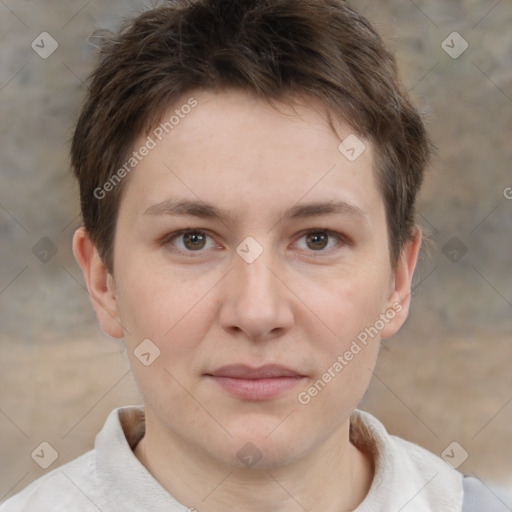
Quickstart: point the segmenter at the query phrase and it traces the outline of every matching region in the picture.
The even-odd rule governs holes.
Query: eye
[[[165,244],[170,244],[176,247],[183,252],[199,252],[204,249],[212,248],[215,244],[209,235],[205,231],[199,230],[183,230],[169,235],[164,241]],[[208,239],[210,239],[210,244],[208,247]]]
[[[325,252],[329,251],[341,243],[346,245],[348,241],[342,234],[323,229],[317,229],[309,231],[300,238],[299,241],[304,240],[305,242],[305,249],[310,251]],[[303,247],[298,247],[304,249],[304,244]]]

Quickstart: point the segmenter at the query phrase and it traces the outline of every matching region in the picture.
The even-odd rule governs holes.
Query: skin
[[[339,142],[354,131],[340,120],[336,134],[329,129],[323,106],[312,98],[295,108],[275,109],[262,100],[237,91],[193,91],[199,105],[145,157],[129,177],[121,200],[114,244],[114,274],[110,275],[83,228],[76,230],[73,246],[102,329],[112,337],[124,338],[134,375],[144,397],[147,433],[133,452],[154,476],[179,501],[202,512],[226,510],[338,511],[355,509],[367,495],[373,476],[372,460],[349,441],[349,418],[367,390],[377,358],[381,339],[393,335],[405,321],[409,308],[411,280],[421,241],[419,230],[403,250],[395,270],[391,266],[384,205],[372,171],[373,149],[369,142],[361,156],[351,163],[338,149]],[[206,375],[223,365],[242,363],[255,367],[273,363],[287,366],[303,376],[291,390],[266,400],[244,400],[231,394]],[[394,304],[402,309],[306,406],[298,402],[298,395],[319,379],[365,328],[370,326]],[[147,209],[170,198],[207,201],[227,214],[223,220],[191,216],[144,213]],[[294,205],[329,200],[345,201],[363,214],[343,212],[295,219],[284,218],[284,213]],[[134,355],[135,348],[147,337],[159,348],[160,356],[146,367]],[[250,235],[264,250],[256,260],[249,264],[235,252],[240,243]],[[209,235],[203,248],[168,235],[185,228],[201,229]],[[236,453],[249,441],[263,457],[248,468]],[[307,231],[333,230],[326,247],[307,238]],[[134,146],[143,144],[146,136],[141,136]]]

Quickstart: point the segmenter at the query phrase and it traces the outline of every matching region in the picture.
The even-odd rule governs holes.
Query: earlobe
[[[421,230],[417,228],[412,238],[404,246],[400,254],[394,274],[393,283],[388,298],[386,309],[396,311],[393,319],[385,326],[381,333],[381,338],[386,338],[391,336],[396,333],[406,320],[410,308],[412,279],[418,258],[419,252],[421,246],[422,236]]]
[[[76,231],[73,238],[73,251],[75,258],[80,266],[83,274],[92,304],[101,327],[105,333],[115,338],[123,338],[123,329],[120,321],[117,302],[115,283],[112,275],[108,271],[97,250],[84,227],[80,227]]]

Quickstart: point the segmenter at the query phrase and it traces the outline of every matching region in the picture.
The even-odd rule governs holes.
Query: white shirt
[[[0,512],[112,512],[129,511],[188,512],[188,505],[179,503],[159,484],[134,455],[133,449],[144,434],[144,415],[142,406],[130,406],[113,410],[108,417],[104,426],[97,436],[94,449],[38,479],[0,506]],[[357,446],[371,453],[374,461],[375,472],[372,484],[367,496],[354,512],[461,512],[463,497],[462,474],[455,470],[439,457],[417,445],[388,434],[384,426],[370,414],[356,409],[351,416],[351,440]]]

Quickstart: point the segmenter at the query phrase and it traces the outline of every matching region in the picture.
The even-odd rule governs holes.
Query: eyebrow
[[[212,219],[225,221],[231,216],[229,211],[223,211],[211,204],[201,200],[169,199],[149,207],[144,211],[144,215],[175,216],[192,216],[204,219]],[[369,222],[367,213],[361,208],[345,201],[337,200],[329,200],[298,204],[294,205],[280,216],[281,220],[290,220],[299,219],[322,215],[347,215],[359,219],[367,224]]]

